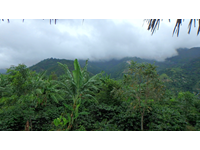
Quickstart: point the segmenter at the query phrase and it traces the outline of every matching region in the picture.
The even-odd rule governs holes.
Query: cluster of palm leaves
[[[65,71],[66,78],[65,79],[61,84],[65,89],[66,94],[69,94],[75,105],[81,98],[87,99],[85,98],[90,98],[95,99],[93,95],[92,97],[91,91],[95,91],[94,92],[98,90],[97,85],[101,84],[100,83],[100,80],[98,80],[101,73],[89,78],[89,75],[87,71],[87,60],[85,66],[81,71],[81,68],[77,60],[77,58],[74,62],[74,66],[75,70],[71,74],[67,66],[67,65],[59,63],[59,64]]]
[[[153,34],[157,26],[157,30],[159,29],[160,21],[164,20],[162,19],[144,19],[144,21],[146,21],[148,25],[148,26],[147,30],[151,30],[152,34]],[[190,19],[190,21],[188,25],[188,34],[190,34],[192,24],[194,21],[194,28],[196,25],[197,20],[199,25],[198,26],[197,35],[199,34],[200,30],[200,19]],[[180,28],[180,26],[184,20],[185,19],[177,19],[173,32],[172,36],[174,33],[177,33],[177,37],[178,37]],[[169,21],[170,23],[170,18]]]
[[[65,104],[65,105],[71,112],[70,116],[68,113],[68,121],[66,122],[69,122],[68,126],[68,130],[71,129],[75,119],[81,114],[86,114],[88,113],[84,112],[79,113],[78,110],[81,104],[82,100],[93,100],[97,102],[94,96],[94,93],[98,91],[98,87],[97,87],[100,83],[100,76],[101,76],[103,72],[94,76],[90,78],[89,75],[89,73],[87,71],[88,59],[84,68],[82,70],[79,63],[77,59],[75,59],[74,64],[74,71],[70,72],[66,64],[57,63],[64,69],[65,73],[65,77],[63,81],[58,83],[62,88],[62,90],[72,101],[72,105],[69,105]]]

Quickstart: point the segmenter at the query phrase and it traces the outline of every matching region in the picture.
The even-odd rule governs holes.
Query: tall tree
[[[133,92],[137,101],[133,101],[132,103],[134,106],[134,110],[137,106],[139,110],[141,115],[141,128],[142,132],[144,130],[143,125],[144,119],[144,115],[147,109],[151,109],[149,106],[149,104],[153,102],[161,99],[164,93],[164,86],[162,82],[160,80],[156,70],[156,66],[151,64],[147,64],[141,63],[143,64],[137,64],[137,63],[132,61],[130,66],[129,69],[129,76],[130,74],[133,78],[131,80],[133,84],[130,86],[133,88]]]
[[[164,87],[158,76],[155,65],[142,63],[142,64],[137,63],[133,61],[131,61],[131,66],[130,64],[128,74],[124,75],[124,79],[123,83],[124,85],[122,89],[118,90],[118,94],[120,95],[124,95],[125,99],[130,101],[130,108],[129,110],[134,112],[135,111],[139,110],[141,118],[141,129],[143,132],[144,128],[144,116],[146,112],[146,111],[150,111],[152,108],[150,107],[151,103],[152,103],[161,99],[164,93]]]
[[[29,70],[26,65],[22,64],[19,64],[19,65],[15,67],[16,66],[11,66],[8,70],[7,68],[7,72],[9,75],[9,79],[14,89],[13,88],[14,92],[18,95],[16,96],[20,96],[27,93],[28,89],[28,88],[25,87],[26,82],[28,79]]]

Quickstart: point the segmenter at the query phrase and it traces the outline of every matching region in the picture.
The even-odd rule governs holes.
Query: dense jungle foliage
[[[71,66],[58,62],[57,65],[62,69],[64,74],[57,76],[55,72],[46,75],[45,68],[42,73],[37,73],[32,71],[23,64],[16,66],[12,66],[8,69],[6,74],[0,74],[0,130],[3,131],[89,131],[195,131],[200,130],[200,101],[198,95],[189,91],[180,91],[176,93],[172,91],[175,89],[167,87],[167,83],[171,82],[175,78],[171,78],[165,73],[158,75],[155,64],[145,63],[138,63],[131,61],[129,67],[121,79],[114,79],[103,72],[93,75],[88,72],[88,61],[86,61],[85,66],[79,64],[79,60],[75,59]],[[178,68],[174,70],[179,73],[183,71]]]

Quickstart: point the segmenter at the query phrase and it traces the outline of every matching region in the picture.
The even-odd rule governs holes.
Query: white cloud
[[[74,58],[96,60],[103,59],[122,58],[128,56],[135,56],[143,58],[162,60],[177,54],[175,49],[181,47],[188,47],[188,48],[200,46],[199,42],[200,36],[196,36],[196,32],[197,28],[192,28],[190,36],[187,32],[188,19],[182,24],[178,39],[175,34],[172,38],[172,33],[174,26],[176,20],[172,20],[170,24],[167,19],[161,22],[160,29],[151,36],[151,32],[147,30],[147,25],[143,23],[143,19],[125,20],[85,20],[82,26],[82,19],[76,20],[58,20],[56,25],[52,22],[51,26],[48,20],[32,20],[26,19],[23,24],[21,20],[10,20],[10,23],[2,22],[0,24],[0,68],[7,68],[11,65],[17,65],[20,63],[25,63],[28,67],[42,60],[50,57],[64,59],[76,59]]]

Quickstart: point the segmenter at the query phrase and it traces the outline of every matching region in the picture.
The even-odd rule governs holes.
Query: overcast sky
[[[123,20],[113,20],[109,19],[105,20],[95,19],[91,20],[85,19],[82,26],[82,20],[64,20],[58,19],[56,25],[52,22],[51,26],[48,19],[44,20],[25,19],[23,23],[21,19],[11,19],[9,23],[0,21],[0,68],[8,68],[12,65],[17,65],[20,63],[25,63],[28,67],[35,64],[44,59],[51,58],[68,59],[72,60],[76,58],[80,59],[99,60],[119,59],[127,56],[132,57],[136,56],[141,58],[154,59],[161,61],[177,54],[175,50],[182,47],[190,48],[193,47],[200,47],[200,35],[196,37],[197,28],[192,28],[190,36],[187,33],[188,29],[187,27],[189,20],[185,20],[182,25],[180,30],[179,37],[173,36],[172,38],[172,33],[176,20],[172,20],[170,23],[164,19],[161,23],[159,29],[151,37],[151,32],[147,30],[147,26],[145,22],[143,26],[143,19]]]

